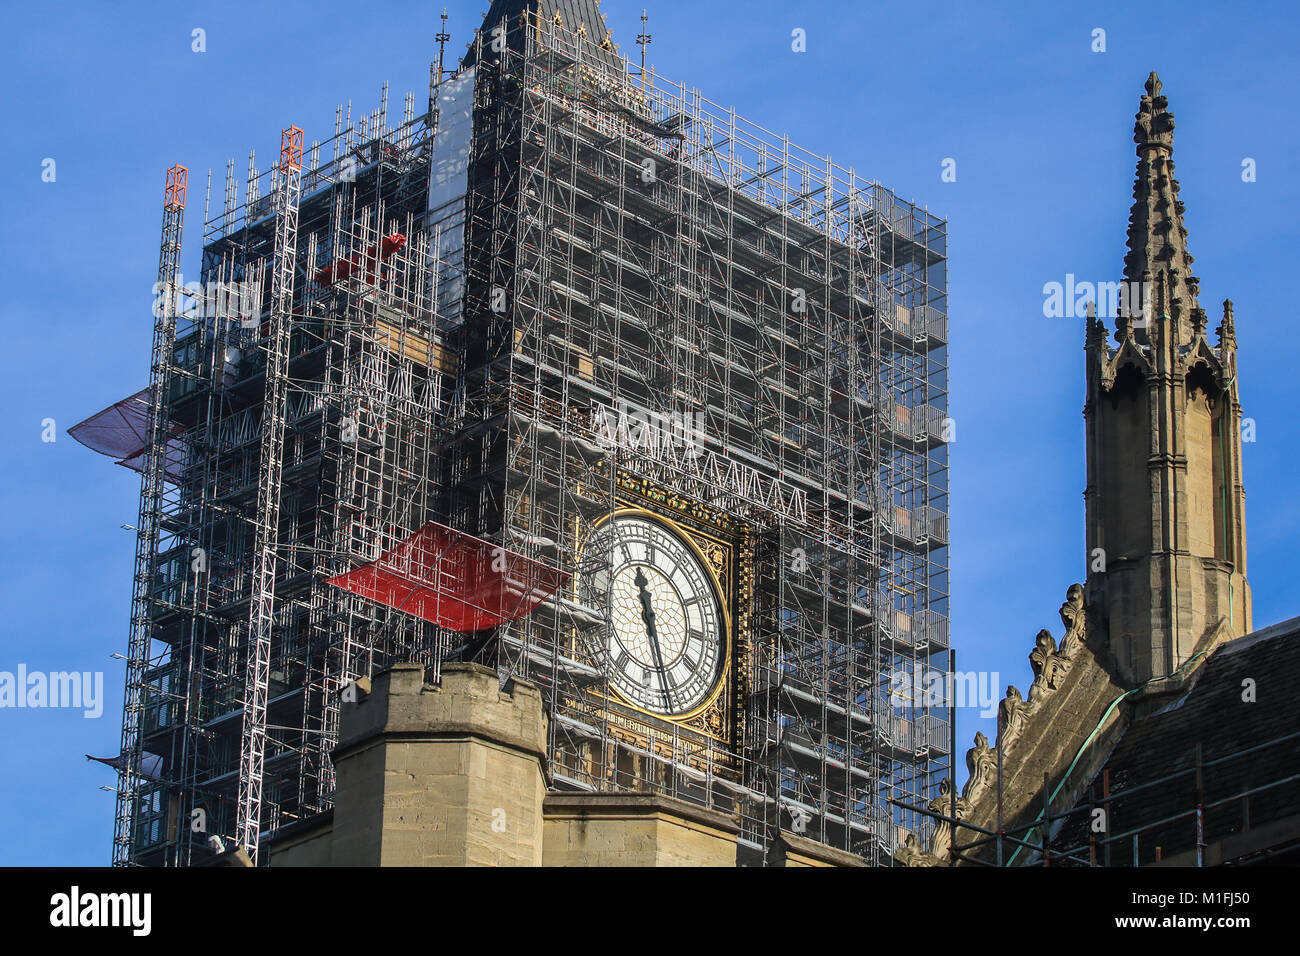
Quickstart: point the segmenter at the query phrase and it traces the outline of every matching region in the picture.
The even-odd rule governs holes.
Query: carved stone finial
[[[911,867],[932,867],[938,865],[939,861],[937,857],[925,851],[921,846],[915,833],[909,833],[902,846],[895,853],[894,859],[900,866]]]
[[[929,811],[944,817],[937,821],[928,855],[930,861],[913,863],[908,865],[933,865],[949,862],[953,843],[954,822],[952,814],[958,820],[964,819],[970,813],[970,802],[963,796],[954,796],[954,785],[950,778],[945,777],[940,782],[939,795],[928,804]]]
[[[1230,299],[1224,299],[1223,304],[1223,310],[1221,322],[1217,330],[1220,346],[1231,349],[1236,346],[1233,304]]]
[[[1075,583],[1067,588],[1066,597],[1058,612],[1067,633],[1075,630],[1079,623],[1084,609],[1084,590],[1081,584]]]
[[[974,737],[974,746],[968,750],[966,757],[969,777],[962,796],[969,798],[975,791],[995,784],[997,771],[997,752],[990,747],[986,736],[981,732],[977,732]]]
[[[1163,87],[1157,75],[1152,71],[1145,85],[1146,95],[1141,97],[1139,111],[1136,115],[1134,137],[1140,151],[1153,146],[1168,148],[1172,146],[1173,116],[1167,109],[1167,100],[1162,94]]]
[[[1019,690],[1013,685],[1008,685],[1005,696],[999,705],[998,718],[999,731],[997,745],[1006,752],[1019,736],[1024,727],[1029,715],[1028,707]]]
[[[1042,629],[1037,634],[1034,648],[1029,655],[1032,670],[1037,675],[1042,674],[1049,658],[1057,652],[1057,643],[1048,629]]]
[[[1207,326],[1207,317],[1204,309],[1197,307],[1191,310],[1193,335],[1196,337],[1204,337]]]
[[[1037,635],[1034,649],[1029,654],[1030,665],[1036,676],[1030,691],[1029,699],[1032,704],[1047,690],[1055,690],[1070,665],[1068,659],[1059,653],[1056,641],[1048,630],[1042,629]]]
[[[1088,322],[1087,328],[1086,345],[1100,349],[1105,348],[1107,336],[1107,329],[1105,321],[1098,316]]]
[[[951,809],[952,795],[954,787],[951,778],[945,777],[940,780],[938,796],[933,799],[928,806],[929,810],[936,813],[945,813]]]
[[[1083,644],[1087,637],[1086,610],[1084,603],[1084,590],[1081,584],[1075,583],[1067,589],[1065,602],[1060,607],[1059,614],[1065,628],[1065,632],[1058,649],[1059,655],[1068,660],[1073,658],[1079,646]]]

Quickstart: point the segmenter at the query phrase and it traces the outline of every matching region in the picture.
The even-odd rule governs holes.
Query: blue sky
[[[1138,26],[1130,5],[713,1],[652,4],[650,59],[662,74],[697,87],[715,101],[921,203],[950,220],[951,413],[958,427],[951,455],[953,630],[960,670],[992,670],[1026,690],[1033,636],[1042,626],[1061,632],[1056,612],[1068,583],[1084,578],[1082,320],[1043,318],[1043,284],[1072,274],[1091,280],[1119,277],[1134,168],[1132,121],[1148,71],[1158,70],[1177,121],[1175,156],[1203,300],[1214,328],[1223,297],[1235,302],[1242,402],[1258,433],[1244,451],[1251,579],[1257,628],[1300,613],[1290,550],[1300,524],[1293,459],[1300,442],[1286,285],[1295,275],[1298,134],[1288,99],[1297,87],[1296,28],[1290,5],[1185,3]],[[6,148],[0,154],[0,315],[8,341],[0,353],[1,522],[0,669],[104,671],[103,717],[65,710],[0,710],[0,864],[104,864],[111,850],[113,772],[82,757],[117,753],[122,676],[131,570],[138,478],[68,439],[65,428],[145,385],[164,169],[178,161],[192,169],[184,272],[197,279],[203,188],[209,166],[220,188],[228,156],[243,175],[251,147],[265,169],[284,125],[302,125],[309,141],[331,133],[336,102],[371,111],[387,79],[394,111],[406,90],[424,91],[440,6],[427,3],[21,4],[8,8],[0,55]],[[605,0],[608,23],[624,52],[635,57],[641,4]],[[488,3],[449,2],[453,52],[461,52]],[[959,718],[959,755],[978,728],[993,736],[993,722],[966,711]],[[190,51],[194,28],[206,30],[206,53]],[[807,52],[790,50],[794,28],[806,30]],[[945,158],[956,159],[957,181],[940,181]],[[1257,182],[1241,181],[1246,157],[1256,160]],[[1106,52],[1091,52],[1095,28],[1106,30]],[[56,421],[57,442],[40,440],[46,418]],[[46,158],[55,159],[55,182],[41,181]]]

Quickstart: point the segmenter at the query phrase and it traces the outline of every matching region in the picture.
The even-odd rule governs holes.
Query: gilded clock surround
[[[724,745],[722,753],[700,741],[699,751],[712,750],[711,760],[716,762],[739,750],[742,735],[753,578],[753,548],[749,527],[721,511],[657,486],[649,480],[620,471],[617,476],[618,506],[613,513],[597,523],[596,528],[617,516],[641,515],[658,522],[680,537],[700,560],[720,598],[725,643],[717,680],[706,701],[686,714],[668,715],[649,712],[622,697],[616,690],[592,691],[608,702],[611,736],[625,743],[669,756],[661,742],[667,733],[684,742],[695,734]]]
[[[704,569],[718,598],[722,621],[722,628],[719,672],[705,700],[682,714],[663,714],[645,709],[615,690],[605,697],[652,719],[690,725],[692,719],[709,712],[728,684],[731,668],[732,647],[734,643],[730,591],[724,584],[720,572],[725,572],[729,563],[728,549],[722,542],[705,537],[701,542],[696,537],[699,533],[660,513],[642,507],[626,506],[616,509],[612,514],[596,523],[595,530],[610,522],[623,517],[640,516],[662,525],[685,543]]]

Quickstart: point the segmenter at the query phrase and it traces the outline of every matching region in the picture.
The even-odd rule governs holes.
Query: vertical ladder
[[[287,413],[288,363],[303,149],[303,130],[293,126],[282,131],[282,145],[274,200],[275,234],[266,363],[262,437],[258,467],[256,524],[247,639],[236,839],[256,864],[263,802],[263,772],[266,742],[266,712],[269,683],[283,455]]]

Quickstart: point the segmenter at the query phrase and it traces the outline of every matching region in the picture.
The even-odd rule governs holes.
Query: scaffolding
[[[1295,855],[1298,844],[1293,827],[1270,833],[1268,826],[1291,816],[1300,790],[1300,773],[1289,772],[1300,733],[1293,732],[1238,748],[1206,760],[1201,742],[1189,747],[1177,769],[1128,786],[1115,786],[1111,768],[1104,768],[1067,810],[1054,810],[1063,781],[1052,787],[1050,774],[1044,773],[1037,814],[1016,826],[1004,818],[1001,796],[1004,784],[1002,764],[998,761],[995,782],[997,801],[993,829],[977,826],[958,816],[956,790],[945,780],[941,797],[925,808],[909,808],[938,822],[956,840],[947,848],[945,862],[984,866],[1073,867],[1140,867],[1164,864],[1203,867],[1209,865],[1247,865]],[[1211,844],[1250,834],[1253,826],[1268,836],[1238,855],[1209,860]],[[1279,769],[1259,775],[1264,782],[1230,782],[1249,762],[1254,769],[1270,767],[1275,760]]]
[[[526,18],[480,35],[457,71],[432,70],[428,112],[389,126],[386,105],[355,120],[340,109],[333,138],[306,149],[292,127],[273,170],[259,174],[252,154],[242,203],[230,162],[223,207],[205,223],[203,288],[241,291],[195,303],[157,328],[149,436],[123,748],[129,759],[119,795],[115,863],[187,865],[208,852],[208,836],[233,837],[253,854],[266,834],[330,806],[340,697],[352,682],[398,661],[422,662],[434,682],[442,660],[477,660],[538,684],[548,711],[552,778],[557,789],[655,791],[738,814],[746,862],[765,863],[781,829],[884,863],[926,816],[889,802],[925,803],[951,770],[949,707],[899,703],[890,686],[900,675],[947,669],[946,223],[922,209],[659,76],[629,74],[626,60],[558,23]],[[630,507],[662,512],[707,545],[729,599],[733,650],[717,705],[689,720],[647,719],[612,689],[592,645],[610,614],[586,587],[601,560],[584,546],[611,514]],[[432,523],[547,572],[551,584],[528,612],[470,630],[341,583],[379,565],[411,578],[410,551]],[[603,423],[630,411],[640,421],[690,423],[690,441],[613,441]],[[428,558],[406,595],[452,579]],[[164,258],[179,252],[179,217],[164,229]],[[158,780],[138,775],[143,753],[163,758]]]

